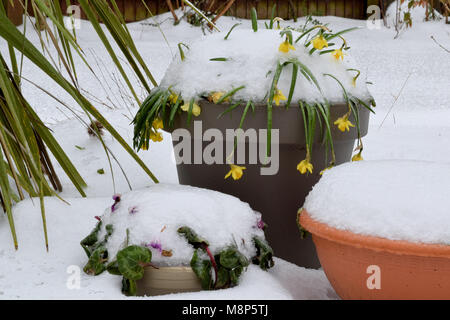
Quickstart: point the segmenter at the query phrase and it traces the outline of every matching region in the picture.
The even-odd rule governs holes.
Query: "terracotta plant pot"
[[[195,292],[202,291],[201,282],[190,267],[162,267],[158,269],[151,267],[146,267],[145,270],[144,277],[136,282],[137,288],[137,296],[152,296],[185,292]]]
[[[300,214],[300,224],[312,234],[321,264],[328,279],[339,296],[344,299],[450,299],[450,246],[412,243],[405,241],[395,241],[377,237],[361,235],[336,229],[312,219],[304,209]]]
[[[222,164],[178,164],[177,168],[180,183],[214,190],[233,195],[250,204],[253,209],[262,213],[264,221],[268,224],[266,236],[274,251],[276,256],[305,267],[316,268],[320,266],[311,238],[302,240],[296,224],[296,215],[306,196],[320,177],[320,171],[326,167],[326,150],[322,142],[322,134],[317,124],[312,157],[314,169],[313,174],[303,175],[296,170],[297,164],[306,157],[304,124],[300,107],[292,105],[289,109],[273,107],[273,129],[279,129],[279,172],[274,175],[260,175],[261,164],[249,164],[248,152],[252,146],[247,139],[244,147],[246,151],[244,176],[239,180],[223,179],[229,168],[225,163],[227,154],[224,150]],[[229,108],[228,104],[217,105],[203,101],[201,105],[202,111],[199,117],[193,117],[194,121],[201,121],[203,131],[213,128],[220,131],[225,138],[226,129],[238,129],[243,108],[238,108],[218,119],[219,115]],[[343,133],[332,123],[348,111],[347,104],[335,104],[330,109],[332,129],[337,165],[350,160],[357,135],[355,128]],[[254,113],[250,111],[246,117],[242,129],[267,129],[267,106],[257,106]],[[176,117],[174,129],[181,128],[187,129],[191,134],[191,155],[194,155],[194,124],[187,125],[187,113],[183,112],[180,117]],[[361,136],[367,135],[369,111],[363,107],[359,107]],[[199,142],[203,149],[212,142]],[[226,139],[222,141],[225,151]],[[353,116],[349,119],[355,124]],[[263,145],[263,155],[266,149]],[[229,142],[234,143],[232,138]]]

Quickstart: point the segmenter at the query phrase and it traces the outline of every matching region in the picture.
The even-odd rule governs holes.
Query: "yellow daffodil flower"
[[[192,114],[197,117],[198,116],[201,114],[201,107],[196,103],[194,103],[193,106],[192,110]],[[185,103],[181,108],[183,111],[188,112],[190,107],[190,103],[188,102],[189,103]]]
[[[332,54],[337,61],[339,61],[339,59],[343,60],[344,56],[344,54],[341,49],[337,49],[333,51]]]
[[[321,35],[313,39],[311,42],[314,48],[318,50],[322,50],[324,47],[328,47],[328,44],[325,38]]]
[[[155,142],[159,142],[163,140],[163,136],[161,132],[151,132],[150,135],[150,139]]]
[[[304,159],[297,165],[297,169],[301,174],[305,174],[307,171],[312,174],[313,170],[313,166],[309,161],[308,159]]]
[[[224,179],[226,179],[231,176],[235,180],[237,180],[241,178],[243,174],[243,170],[247,169],[246,168],[246,167],[230,164],[230,170],[227,174]]]
[[[153,121],[152,125],[155,130],[162,129],[164,128],[163,122],[161,118],[157,118]]]
[[[279,49],[280,52],[287,53],[290,51],[288,50],[296,50],[296,48],[292,45],[291,45],[287,39],[285,41],[280,44]]]
[[[352,157],[352,161],[359,161],[363,160],[363,157],[361,156],[361,152],[358,153]]]
[[[344,115],[344,116],[337,119],[334,123],[336,125],[337,125],[339,130],[343,132],[351,130],[350,129],[350,127],[354,127],[354,126],[348,119],[348,115]]]
[[[274,103],[275,101],[276,106],[278,106],[280,105],[280,101],[283,100],[287,100],[287,99],[281,91],[282,90],[276,89],[275,92],[273,99]]]
[[[178,100],[178,95],[174,94],[173,92],[169,97],[169,101],[171,104],[175,104]]]
[[[208,97],[210,102],[217,103],[222,97],[225,93],[223,92],[215,92],[213,93]],[[223,101],[229,101],[229,98],[227,98]]]

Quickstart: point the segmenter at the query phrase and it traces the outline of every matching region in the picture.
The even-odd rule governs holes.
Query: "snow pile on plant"
[[[129,230],[128,245],[147,245],[152,251],[152,262],[159,266],[170,266],[189,265],[194,249],[177,231],[180,227],[187,226],[209,241],[211,252],[219,251],[227,246],[235,244],[244,255],[250,259],[255,256],[256,252],[252,242],[254,236],[264,237],[264,231],[257,226],[261,219],[261,214],[253,211],[249,205],[232,196],[214,191],[188,186],[160,184],[142,190],[122,195],[119,202],[114,206],[114,210],[108,207],[100,218],[103,224],[98,238],[103,238],[106,233],[105,225],[112,224],[115,228],[106,245],[109,254],[113,257],[122,249],[126,239],[127,229]],[[162,256],[162,250],[172,252],[171,256]]]
[[[200,280],[204,289],[221,289],[237,285],[240,276],[246,269],[251,261],[265,270],[273,266],[273,251],[265,240],[264,231],[265,226],[260,214],[252,210],[249,205],[232,196],[209,190],[186,186],[174,185],[156,185],[143,190],[121,195],[117,194],[113,196],[114,203],[106,209],[103,215],[97,217],[98,223],[90,234],[82,240],[81,244],[89,259],[84,268],[85,273],[97,276],[106,270],[112,274],[123,276],[123,292],[129,295],[136,295],[136,281],[143,277],[145,267],[150,266],[157,267],[190,265]]]
[[[435,9],[430,7],[429,4],[418,0],[408,0],[401,3],[397,8],[397,3],[395,1],[389,5],[386,11],[386,16],[388,23],[388,25],[395,26],[396,17],[397,11],[399,14],[399,22],[405,22],[409,27],[417,23],[426,22],[427,13],[429,20],[438,20],[442,19],[442,15]],[[426,6],[429,6],[427,11]]]
[[[321,179],[306,198],[304,206],[312,218],[329,226],[359,234],[382,237],[393,240],[403,240],[413,242],[450,245],[450,199],[449,195],[450,165],[431,162],[418,161],[393,160],[389,161],[363,161],[344,164],[326,171]]]
[[[226,33],[217,33],[207,36],[188,45],[189,49],[184,49],[184,61],[178,54],[173,60],[160,84],[161,88],[170,89],[181,96],[186,100],[193,98],[197,100],[214,92],[227,92],[242,86],[246,86],[234,94],[232,101],[247,101],[251,100],[256,103],[266,103],[278,62],[283,63],[295,58],[308,68],[316,78],[322,92],[321,94],[316,85],[298,72],[296,85],[292,100],[295,104],[300,100],[308,102],[322,101],[324,96],[331,102],[343,102],[343,96],[342,89],[336,81],[330,77],[323,76],[323,74],[332,74],[339,80],[350,95],[355,96],[367,101],[371,98],[366,86],[365,80],[361,76],[353,87],[353,79],[357,73],[347,70],[355,68],[355,63],[346,52],[342,63],[331,54],[321,54],[317,51],[310,55],[311,46],[305,47],[304,42],[308,37],[304,37],[298,42],[294,42],[302,34],[292,30],[293,41],[292,45],[295,49],[285,53],[278,50],[284,39],[279,30],[270,29],[257,31],[234,29],[225,41]],[[288,66],[283,71],[277,85],[279,90],[287,97],[292,81],[292,66]],[[333,41],[339,47],[342,41],[337,36]]]

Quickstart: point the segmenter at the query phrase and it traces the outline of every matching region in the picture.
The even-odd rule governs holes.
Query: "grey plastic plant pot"
[[[157,269],[150,267],[145,267],[144,277],[136,282],[137,292],[137,296],[153,296],[186,292],[197,292],[202,290],[201,282],[190,267],[179,266],[181,267],[161,267]]]
[[[320,173],[326,166],[327,149],[322,143],[322,135],[318,120],[316,126],[315,143],[313,144],[312,161],[314,167],[313,174],[301,175],[296,168],[298,163],[306,157],[304,123],[300,108],[292,105],[288,110],[283,107],[273,107],[272,125],[273,129],[279,129],[279,171],[274,175],[261,175],[261,164],[249,164],[248,151],[254,146],[247,139],[244,146],[246,151],[245,163],[234,162],[245,167],[243,178],[234,181],[231,177],[225,180],[224,177],[229,170],[229,166],[224,164],[176,164],[180,184],[210,189],[233,195],[250,204],[253,209],[262,213],[264,222],[268,225],[266,236],[274,251],[275,255],[303,267],[318,268],[320,264],[311,238],[301,239],[296,220],[297,213],[303,204],[306,196],[320,177]],[[193,117],[192,121],[201,121],[203,132],[208,129],[218,129],[223,135],[222,144],[225,151],[226,139],[226,130],[238,128],[244,107],[237,108],[218,119],[219,115],[229,108],[228,104],[218,105],[207,102],[201,102],[202,111],[199,117]],[[332,132],[337,165],[350,160],[357,135],[356,127],[347,132],[342,132],[332,123],[338,118],[344,115],[348,110],[347,104],[334,104],[330,109]],[[267,106],[255,107],[255,112],[249,111],[245,119],[242,129],[267,129]],[[191,154],[193,159],[195,140],[202,145],[202,151],[211,142],[194,135],[194,124],[187,125],[187,113],[183,112],[176,120],[170,132],[180,128],[187,129],[191,134]],[[367,135],[369,117],[369,111],[363,106],[358,105],[361,135]],[[222,163],[226,163],[226,154],[224,150]],[[352,115],[349,120],[355,125],[355,120]],[[174,140],[174,147],[179,142]],[[265,154],[265,146],[261,153]],[[328,161],[330,156],[328,151]]]

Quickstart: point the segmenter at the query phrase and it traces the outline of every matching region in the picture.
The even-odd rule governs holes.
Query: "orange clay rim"
[[[450,245],[414,243],[402,240],[391,240],[384,238],[372,236],[368,236],[354,233],[349,231],[341,230],[331,227],[324,223],[318,222],[311,217],[305,209],[302,209],[298,214],[300,215],[299,220],[301,226],[314,235],[331,241],[340,243],[345,245],[378,251],[383,251],[401,255],[408,255],[434,257],[450,258]]]

